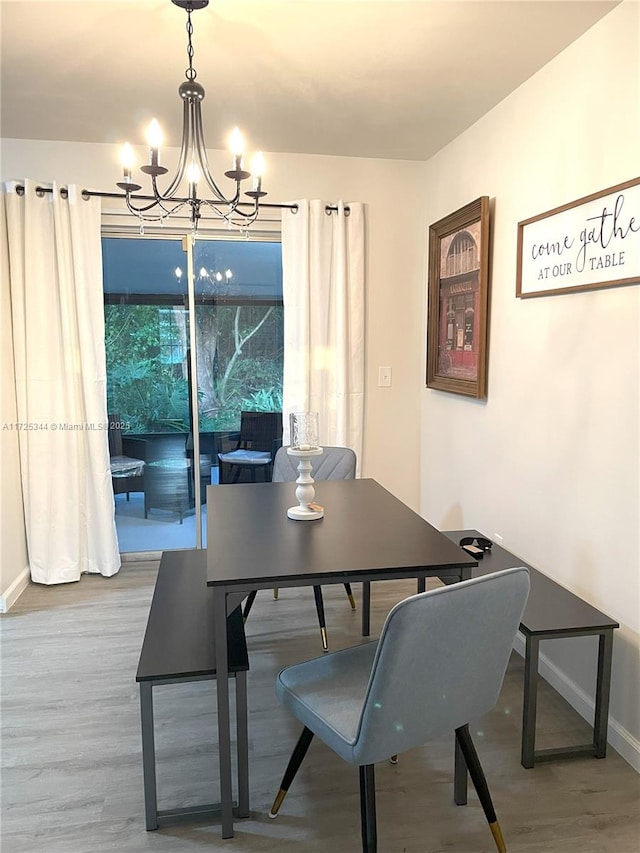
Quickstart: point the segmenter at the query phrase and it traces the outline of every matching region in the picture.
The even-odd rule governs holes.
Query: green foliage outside
[[[190,432],[188,373],[188,318],[182,306],[132,305],[105,305],[108,410],[130,424],[131,433]],[[196,331],[198,366],[198,394],[201,432],[232,430],[239,429],[241,410],[282,411],[283,311],[281,306],[198,305],[196,311]]]

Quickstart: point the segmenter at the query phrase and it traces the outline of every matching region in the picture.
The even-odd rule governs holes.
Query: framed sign
[[[486,397],[489,257],[489,196],[484,196],[430,226],[429,233],[428,333],[427,342],[427,387],[477,398]]]
[[[516,295],[522,298],[640,283],[640,177],[567,204],[521,222],[518,227]]]

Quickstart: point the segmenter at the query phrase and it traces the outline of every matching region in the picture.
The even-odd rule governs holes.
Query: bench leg
[[[140,682],[141,729],[142,737],[143,778],[144,792],[146,829],[149,831],[158,829],[156,774],[152,685],[150,682]]]
[[[538,672],[539,652],[539,641],[538,637],[526,636],[523,709],[521,760],[522,766],[529,769],[534,767],[535,755],[535,740]]]
[[[598,662],[595,704],[594,733],[594,754],[597,759],[606,757],[608,720],[613,642],[613,628],[600,634],[599,639]]]
[[[249,797],[249,764],[248,731],[247,684],[247,677],[246,672],[237,672],[235,678],[236,706],[237,767],[238,779],[238,817],[243,818],[250,816]]]

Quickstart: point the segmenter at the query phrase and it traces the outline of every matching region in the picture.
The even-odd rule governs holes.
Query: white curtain
[[[328,203],[318,200],[300,200],[297,212],[284,211],[282,221],[283,290],[284,308],[284,367],[283,390],[284,444],[288,443],[289,413],[296,411],[318,411],[320,416],[320,440],[322,444],[352,447],[357,455],[359,469],[362,456],[364,412],[365,254],[365,230],[364,207],[361,203],[337,203],[337,210],[327,212]]]
[[[107,415],[99,199],[83,200],[80,188],[69,186],[67,199],[61,198],[60,187],[54,184],[51,193],[38,196],[35,182],[24,181],[24,195],[18,195],[15,183],[3,187],[6,227],[2,229],[3,250],[8,257],[17,404],[20,464],[31,580],[45,585],[75,581],[85,572],[114,575],[120,567],[106,433]]]

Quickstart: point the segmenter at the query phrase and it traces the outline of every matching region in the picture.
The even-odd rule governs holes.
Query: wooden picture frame
[[[518,223],[516,297],[523,298],[554,295],[640,283],[640,177],[568,203]]]
[[[490,219],[489,196],[483,196],[430,226],[429,239],[428,323],[427,334],[427,387],[480,399],[486,398],[487,384],[489,278],[489,239]]]

